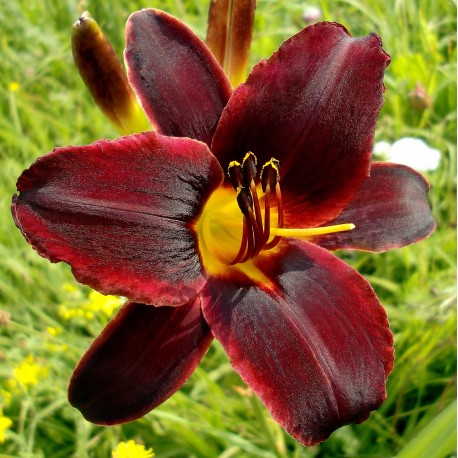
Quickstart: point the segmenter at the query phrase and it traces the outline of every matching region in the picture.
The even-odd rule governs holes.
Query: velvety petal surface
[[[203,141],[209,144],[222,111],[232,91],[230,84],[221,67],[204,43],[182,22],[164,12],[152,9],[145,9],[130,15],[126,28],[126,41],[125,60],[127,65],[129,81],[134,88],[149,119],[162,134],[173,136],[186,136]]]
[[[422,175],[406,166],[388,163],[373,163],[371,170],[371,175],[365,182],[352,201],[337,218],[326,224],[335,224],[352,223],[356,226],[354,230],[316,237],[311,241],[331,250],[342,248],[372,251],[383,251],[408,245],[427,237],[434,231],[436,224],[432,216],[427,197],[429,185]]]
[[[26,239],[40,254],[53,262],[64,261],[70,264],[76,279],[106,294],[123,295],[134,301],[162,305],[180,305],[195,297],[206,281],[197,252],[197,241],[193,225],[210,193],[222,181],[222,172],[218,163],[205,144],[190,139],[165,137],[152,132],[148,132],[111,141],[103,140],[88,146],[59,148],[39,159],[20,176],[17,184],[20,194],[13,198],[12,212],[16,223]]]
[[[69,400],[72,405],[80,410],[86,419],[97,424],[109,425],[126,422],[139,418],[166,400],[183,385],[199,363],[212,341],[212,336],[201,312],[199,298],[180,307],[157,307],[135,303],[128,303],[106,327],[102,333],[94,342],[80,362],[74,372],[69,387]]]
[[[383,75],[390,58],[382,49],[381,39],[372,34],[363,38],[352,38],[342,25],[331,23],[319,23],[308,27],[285,42],[271,58],[258,64],[252,71],[247,81],[236,89],[222,115],[212,143],[212,150],[225,169],[231,160],[240,160],[248,150],[257,155],[259,168],[272,157],[280,160],[280,172],[288,226],[307,226],[320,224],[334,217],[343,209],[369,173],[373,136],[377,117],[383,102]]]
[[[303,444],[310,445],[325,440],[334,430],[347,423],[363,421],[386,398],[385,381],[393,366],[393,342],[386,315],[371,287],[363,277],[339,259],[320,247],[304,242],[292,242],[277,253],[264,258],[259,257],[256,264],[265,277],[265,281],[259,287],[243,274],[230,280],[212,277],[202,291],[202,304],[204,316],[214,336],[221,342],[229,357],[234,368],[261,399],[276,420],[293,436]]]

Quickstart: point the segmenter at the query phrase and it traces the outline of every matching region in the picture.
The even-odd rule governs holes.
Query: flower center
[[[235,160],[229,164],[228,174],[234,190],[227,187],[220,187],[210,196],[196,225],[200,249],[205,268],[212,273],[222,272],[230,266],[238,265],[239,267],[260,255],[275,248],[283,237],[289,237],[306,239],[312,236],[355,229],[352,223],[325,227],[307,228],[283,228],[284,221],[279,169],[279,161],[273,158],[263,165],[259,178],[257,178],[257,159],[253,153],[247,152],[241,164]]]

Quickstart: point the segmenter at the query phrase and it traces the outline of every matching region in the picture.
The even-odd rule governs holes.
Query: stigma
[[[280,162],[273,157],[262,166],[259,176],[257,170],[257,157],[251,152],[247,152],[241,162],[235,161],[230,162],[227,173],[234,190],[223,186],[217,189],[209,199],[197,224],[198,239],[205,267],[221,264],[228,266],[243,265],[256,257],[276,248],[283,238],[309,239],[314,236],[351,230],[356,226],[351,223],[310,228],[284,228],[284,212],[280,181]]]

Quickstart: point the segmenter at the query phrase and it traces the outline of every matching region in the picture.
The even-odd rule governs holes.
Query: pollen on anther
[[[264,164],[261,170],[260,179],[261,177],[261,184],[263,192],[266,192],[267,186],[269,183],[271,191],[275,189],[277,184],[280,180],[279,169],[279,161],[272,157],[271,160]]]
[[[243,176],[242,165],[237,161],[231,161],[228,167],[228,171],[227,172],[230,179],[231,183],[236,191],[238,191],[242,186],[243,188]]]

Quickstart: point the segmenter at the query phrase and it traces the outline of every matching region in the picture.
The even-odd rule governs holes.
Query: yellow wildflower
[[[112,451],[112,458],[151,458],[155,456],[152,449],[146,450],[144,445],[137,444],[132,440],[127,441],[119,443],[117,448]]]
[[[68,283],[64,283],[62,286],[62,288],[65,292],[74,294],[78,292],[78,288],[72,284]]]
[[[62,332],[62,328],[58,327],[52,327],[48,326],[46,329],[46,330],[49,335],[54,337],[58,335]]]
[[[61,305],[59,309],[59,314],[64,320],[78,319],[78,318],[89,321],[102,314],[106,318],[111,318],[116,310],[121,306],[123,301],[119,297],[113,296],[105,296],[95,291],[90,292],[88,299],[84,301],[80,293],[78,296],[70,289],[68,283],[64,285],[64,290],[71,293],[71,301]]]
[[[3,416],[2,412],[0,410],[0,443],[4,443],[6,439],[5,434],[6,429],[10,428],[13,424],[11,419],[7,417]]]
[[[69,347],[65,344],[61,344],[47,343],[45,348],[49,351],[55,353],[62,353],[67,351]]]
[[[20,384],[24,386],[32,386],[37,384],[39,377],[46,375],[47,369],[35,363],[33,356],[29,355],[25,360],[20,363],[17,367],[13,369],[13,373],[16,380]]]
[[[89,298],[89,302],[87,306],[91,311],[96,312],[100,311],[104,313],[107,317],[111,317],[116,309],[119,308],[122,303],[121,299],[115,296],[105,296],[95,291],[91,291]]]
[[[10,404],[12,396],[11,392],[4,389],[0,389],[0,404],[7,407],[7,406],[11,405]],[[0,412],[0,417],[1,415],[1,410]]]
[[[20,84],[17,82],[10,82],[8,85],[8,90],[11,92],[17,92],[20,88]]]

